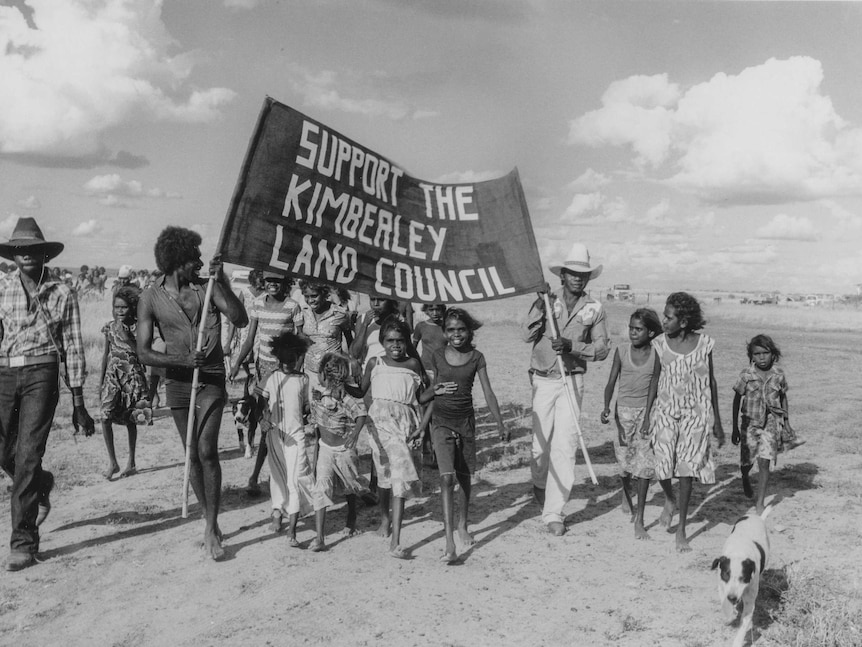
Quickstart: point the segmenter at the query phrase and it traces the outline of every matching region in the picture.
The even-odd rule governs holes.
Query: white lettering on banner
[[[396,254],[418,260],[427,260],[429,255],[434,262],[440,261],[446,237],[447,228],[407,219],[348,193],[337,194],[329,187],[322,184],[305,180],[294,174],[290,177],[283,210],[283,217],[321,228],[324,222],[331,223],[336,234]],[[308,207],[303,209],[302,202],[308,200]]]
[[[453,186],[441,185],[433,185],[419,182],[419,186],[424,193],[426,217],[447,220],[476,221],[480,218],[477,212],[467,210],[473,202],[473,193],[474,187],[470,185]]]
[[[397,188],[399,179],[403,176],[403,170],[393,166],[373,153],[353,145],[336,134],[304,120],[299,144],[300,152],[295,159],[297,164],[340,182],[345,182],[351,187],[361,187],[364,192],[397,207]]]
[[[388,258],[381,258],[377,263],[375,269],[375,290],[381,294],[407,300],[417,300],[426,302],[443,301],[481,300],[509,294],[515,291],[514,287],[504,285],[495,266],[454,270],[412,266],[402,261],[394,261]]]
[[[336,243],[331,249],[326,241],[321,239],[315,249],[310,233],[303,237],[301,249],[297,254],[292,266],[279,258],[285,228],[281,225],[277,225],[272,254],[270,260],[270,266],[293,273],[321,279],[342,284],[350,283],[354,278],[358,270],[358,260],[356,251],[351,247]]]

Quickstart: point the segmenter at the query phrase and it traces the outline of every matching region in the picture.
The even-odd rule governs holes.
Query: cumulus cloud
[[[765,239],[809,241],[814,241],[820,239],[820,233],[811,221],[807,217],[791,216],[784,214],[777,214],[765,225],[757,230],[755,237]]]
[[[569,143],[579,145],[628,147],[634,153],[633,162],[645,173],[653,173],[672,186],[696,194],[704,201],[726,204],[772,204],[862,192],[862,130],[841,118],[821,88],[825,76],[819,60],[799,55],[784,60],[772,59],[734,74],[719,73],[707,81],[683,89],[666,75],[634,76],[612,83],[602,97],[602,106],[570,122]]]
[[[105,206],[123,208],[130,206],[134,203],[128,199],[137,200],[145,198],[158,199],[172,199],[182,197],[178,194],[155,187],[146,189],[141,182],[136,180],[125,180],[118,174],[97,175],[87,181],[83,186],[85,192],[89,195],[98,198],[99,203]]]
[[[603,174],[589,168],[577,178],[569,184],[569,188],[581,192],[594,192],[610,182],[610,178]]]
[[[0,156],[22,162],[48,166],[58,157],[60,166],[73,166],[74,158],[89,158],[104,159],[119,166],[137,164],[142,160],[128,153],[110,155],[101,140],[102,133],[142,114],[154,120],[205,122],[217,117],[222,106],[234,98],[233,91],[223,88],[191,88],[190,75],[199,57],[195,53],[178,51],[178,45],[168,33],[161,19],[161,3],[148,0],[104,0],[98,3],[87,0],[29,0],[33,11],[29,17],[15,7],[0,7],[0,70],[5,95],[16,100],[0,102]]]
[[[41,202],[33,195],[31,195],[26,198],[22,199],[17,202],[17,206],[26,209],[31,210],[35,210],[41,208]]]
[[[572,218],[577,218],[586,214],[593,215],[600,210],[606,201],[606,197],[600,192],[594,192],[592,193],[578,193],[574,195],[571,202],[565,211],[563,216],[565,219]]]
[[[411,105],[399,96],[394,81],[381,74],[369,77],[347,72],[340,74],[330,70],[316,72],[294,65],[292,82],[293,89],[303,97],[305,105],[326,110],[334,110],[374,117],[383,117],[391,120],[420,119],[435,117],[439,114],[432,110]]]
[[[80,223],[72,230],[72,235],[76,237],[86,237],[101,230],[101,227],[95,219],[91,219]]]

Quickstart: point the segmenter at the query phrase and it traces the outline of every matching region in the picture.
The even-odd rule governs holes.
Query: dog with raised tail
[[[248,435],[248,440],[246,443],[246,434],[249,429],[249,420],[253,410],[254,400],[251,395],[246,395],[234,402],[232,406],[232,413],[236,428],[240,450],[244,450],[244,454],[245,458],[251,458],[253,449],[253,438],[250,432]]]
[[[753,615],[762,575],[766,567],[770,550],[768,534],[765,521],[772,507],[768,505],[760,515],[752,514],[744,516],[736,521],[724,545],[721,556],[716,558],[712,564],[712,570],[719,569],[718,589],[724,615],[729,622],[740,618],[739,628],[732,643],[732,647],[743,647],[747,634],[751,631],[753,623]]]

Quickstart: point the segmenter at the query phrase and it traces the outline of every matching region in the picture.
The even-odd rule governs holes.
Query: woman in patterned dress
[[[150,425],[152,421],[152,411],[147,400],[148,390],[145,369],[138,358],[136,350],[135,327],[139,288],[125,285],[113,297],[113,319],[100,330],[106,337],[102,364],[100,397],[101,401],[102,428],[109,460],[109,465],[102,475],[109,480],[117,472],[121,478],[136,474],[135,455],[138,423]],[[129,443],[129,455],[127,465],[121,472],[116,458],[112,422],[127,426]]]
[[[711,452],[709,433],[714,433],[720,448],[725,439],[718,408],[718,392],[713,369],[713,339],[698,332],[705,324],[700,305],[695,298],[686,293],[680,292],[669,295],[663,312],[662,327],[664,333],[653,341],[661,363],[657,397],[651,413],[651,432],[656,464],[655,471],[667,498],[660,520],[662,527],[670,525],[676,503],[670,479],[674,476],[680,480],[679,509],[680,519],[676,534],[676,549],[681,552],[691,551],[686,535],[687,512],[694,478],[705,484],[715,483],[715,470]]]

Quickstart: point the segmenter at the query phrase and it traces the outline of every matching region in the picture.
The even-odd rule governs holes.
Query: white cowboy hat
[[[586,246],[581,243],[574,243],[567,258],[559,265],[551,265],[549,268],[551,272],[560,277],[561,270],[565,269],[572,272],[585,273],[589,272],[591,280],[596,278],[601,274],[603,267],[601,264],[597,265],[592,265],[589,252]]]

